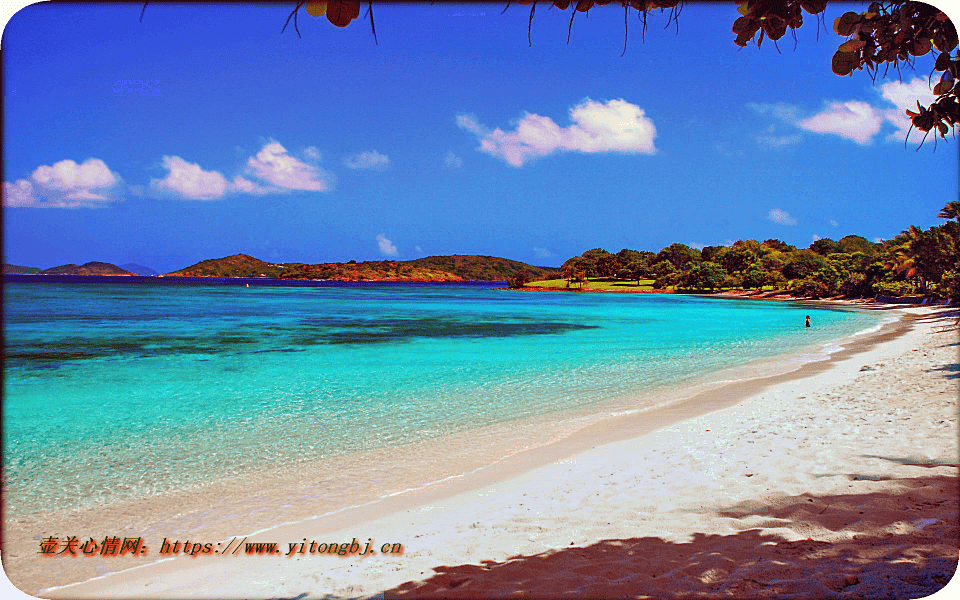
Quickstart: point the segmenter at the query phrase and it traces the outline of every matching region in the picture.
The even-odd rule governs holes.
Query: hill
[[[451,282],[466,281],[463,277],[441,270],[415,266],[410,262],[388,261],[368,261],[361,262],[309,264],[295,263],[284,264],[280,279],[309,280],[361,281],[407,281],[430,282]]]
[[[3,267],[3,274],[39,274],[41,271],[41,269],[34,267],[20,266],[16,265],[4,264]]]
[[[168,274],[173,276],[196,277],[260,277],[279,278],[282,269],[281,265],[274,265],[244,254],[239,254],[217,259],[209,259]]]
[[[468,255],[430,257],[408,261],[375,261],[339,263],[327,263],[312,265],[295,263],[283,265],[282,279],[310,279],[356,281],[416,281],[433,282],[484,281],[506,281],[519,271],[531,272],[533,279],[559,276],[556,270],[540,267],[535,267],[516,261],[495,257]]]
[[[270,264],[243,253],[229,257],[207,260],[168,274],[175,276],[204,277],[268,277],[289,280],[382,281],[458,282],[463,281],[505,281],[518,272],[526,270],[531,273],[533,279],[559,277],[556,270],[540,267],[535,267],[516,261],[496,257],[478,256],[439,256],[407,261],[374,261],[312,264],[298,263]]]
[[[466,280],[485,281],[505,281],[520,271],[528,271],[536,279],[547,279],[557,274],[558,270],[542,267],[536,267],[517,261],[496,257],[469,255],[454,255],[452,256],[435,256],[409,261],[408,264],[423,268],[435,269],[455,274]]]
[[[79,266],[74,264],[68,264],[40,271],[40,275],[114,275],[129,276],[134,274],[110,263],[92,261]]]

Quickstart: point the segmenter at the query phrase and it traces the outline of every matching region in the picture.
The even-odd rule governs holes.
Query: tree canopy
[[[960,202],[949,202],[939,214],[947,223],[927,229],[911,226],[892,239],[874,243],[859,235],[848,235],[836,241],[827,238],[815,240],[808,248],[797,249],[778,240],[740,240],[729,246],[706,246],[701,251],[676,242],[655,253],[628,249],[612,254],[599,247],[565,261],[562,271],[570,281],[582,285],[592,279],[640,280],[645,277],[654,279],[653,288],[674,288],[685,291],[700,291],[727,288],[776,290],[800,296],[824,297],[841,295],[857,297],[878,295],[897,296],[916,294],[960,299]],[[612,262],[616,268],[613,275],[599,266],[605,261]]]

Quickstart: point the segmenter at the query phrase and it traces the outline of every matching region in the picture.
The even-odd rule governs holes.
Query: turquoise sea
[[[884,316],[866,311],[830,309],[790,303],[744,301],[680,295],[514,292],[495,289],[499,284],[318,283],[287,285],[259,280],[183,280],[172,278],[4,277],[3,479],[7,514],[33,514],[94,506],[267,469],[392,447],[573,411],[579,414],[608,410],[612,400],[637,411],[669,400],[655,390],[720,375],[732,367],[785,355],[810,360],[840,339],[878,326]],[[808,313],[815,327],[802,326]]]

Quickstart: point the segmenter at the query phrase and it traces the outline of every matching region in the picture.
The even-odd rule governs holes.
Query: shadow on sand
[[[697,598],[919,598],[936,592],[954,576],[958,561],[958,477],[940,475],[896,480],[894,489],[887,483],[883,491],[858,494],[819,496],[807,495],[784,497],[771,504],[745,503],[722,512],[740,532],[730,535],[694,534],[692,541],[677,543],[654,537],[606,540],[584,547],[571,547],[530,556],[518,555],[501,562],[434,567],[435,575],[423,581],[408,582],[384,593],[385,598],[486,598],[497,597],[570,598],[603,598],[610,597]],[[789,541],[770,529],[788,527],[794,540],[808,532],[836,531],[834,543],[814,540]]]

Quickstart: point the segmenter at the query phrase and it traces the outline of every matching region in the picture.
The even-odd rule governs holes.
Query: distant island
[[[447,282],[482,281],[509,281],[521,273],[531,279],[549,279],[559,277],[559,270],[534,266],[504,258],[468,255],[436,256],[407,261],[374,261],[312,264],[300,263],[269,263],[245,254],[239,254],[222,258],[209,259],[167,274],[167,276],[190,277],[225,277],[266,278],[286,280]],[[80,266],[69,264],[43,270],[38,268],[4,264],[3,274],[64,275],[149,275],[156,272],[149,268],[134,264],[124,265],[126,269],[105,262],[90,262]]]
[[[286,280],[379,281],[444,282],[483,281],[506,281],[520,272],[525,271],[538,278],[548,278],[560,275],[558,270],[545,267],[538,267],[503,258],[471,255],[437,256],[407,261],[374,261],[312,264],[298,263],[269,263],[244,254],[207,260],[168,274],[172,276],[199,277],[265,277]]]
[[[948,221],[927,230],[913,226],[888,241],[871,241],[860,235],[847,235],[837,241],[827,238],[816,238],[808,248],[798,248],[777,239],[739,240],[728,246],[693,247],[674,242],[657,253],[624,248],[615,254],[598,247],[566,260],[559,269],[540,267],[502,258],[470,255],[436,256],[407,261],[374,261],[312,264],[298,263],[269,263],[244,254],[206,260],[167,275],[185,277],[226,277],[301,280],[428,282],[506,281],[510,289],[663,293],[754,291],[758,295],[816,298],[903,298],[960,300],[960,201],[950,201],[937,216]],[[134,275],[129,271],[106,262],[92,262],[79,266],[71,264],[45,270],[5,264],[3,273],[45,275]]]
[[[33,275],[41,273],[42,269],[34,267],[23,266],[4,264],[3,269],[3,274],[22,274]]]
[[[124,276],[131,276],[136,274],[110,263],[93,261],[82,265],[70,264],[63,265],[44,270],[38,268],[4,264],[3,269],[4,274],[58,275],[101,275]]]

